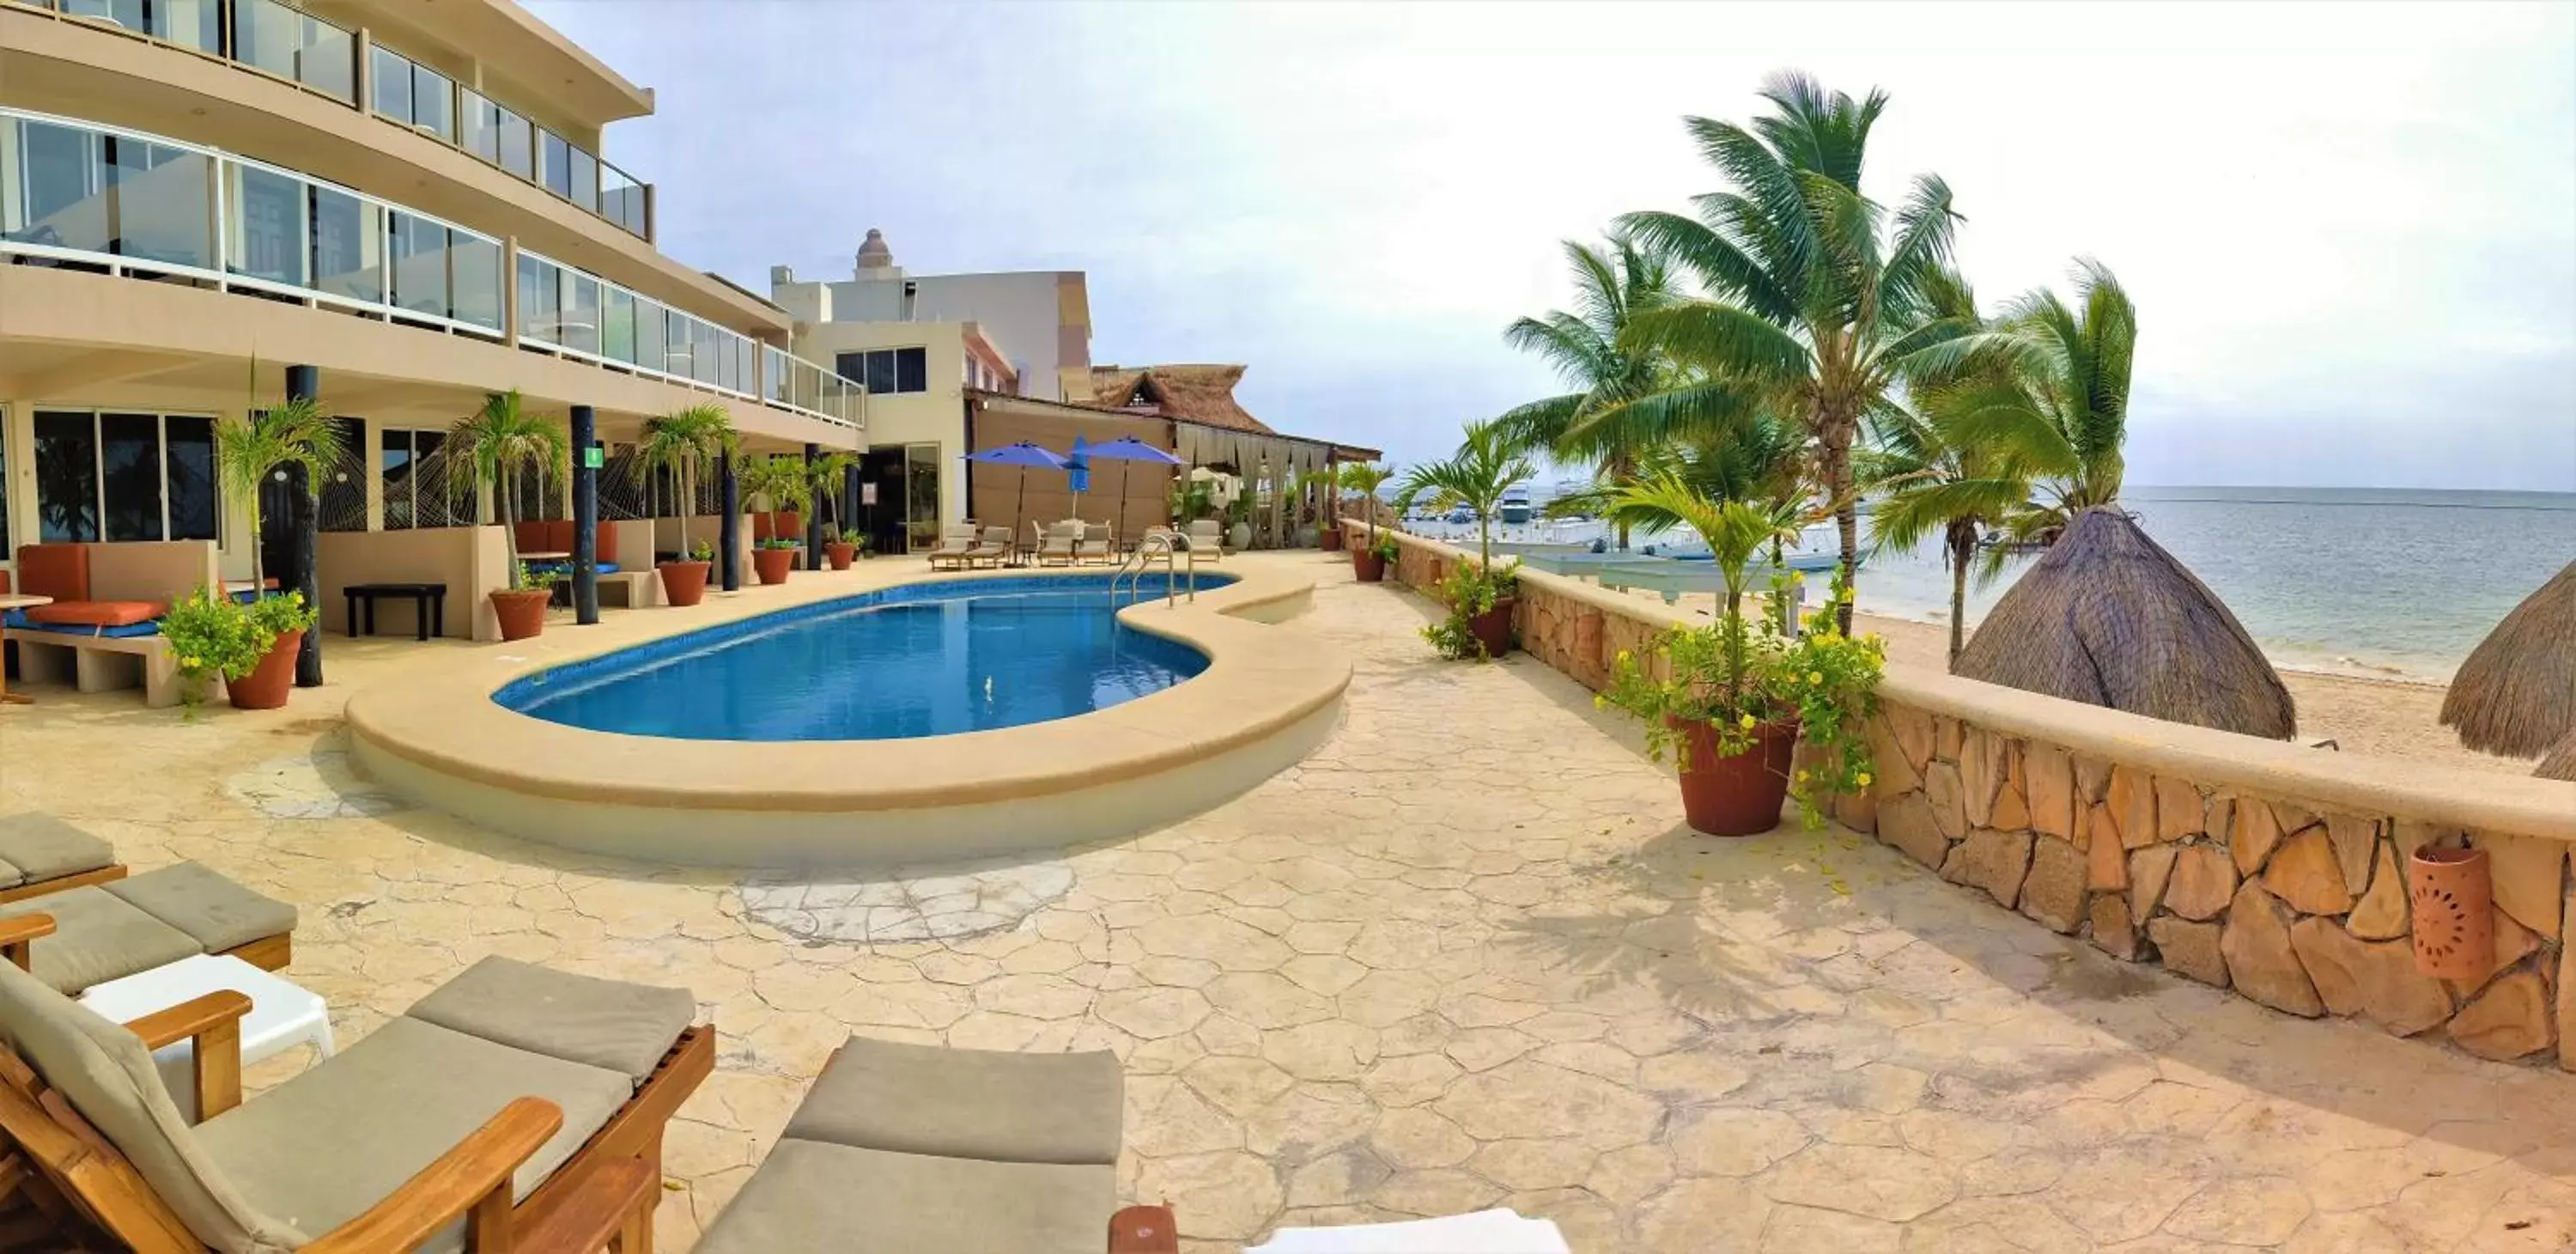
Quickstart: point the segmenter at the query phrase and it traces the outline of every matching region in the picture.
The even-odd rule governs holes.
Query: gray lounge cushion
[[[177,1111],[140,1039],[5,962],[0,962],[0,1037],[135,1167],[152,1189],[199,1241],[224,1254],[284,1254],[303,1243],[298,1233],[262,1213],[231,1183]]]
[[[1111,1052],[1044,1054],[945,1048],[852,1037],[816,1082],[785,1128],[784,1137],[906,1153],[1024,1163],[1115,1165],[1119,1153],[1123,1115],[1123,1073]]]
[[[563,1127],[525,1163],[514,1178],[516,1196],[523,1200],[631,1098],[631,1085],[622,1074],[523,1051],[407,1017],[392,1020],[343,1053],[197,1128],[196,1134],[207,1155],[261,1212],[275,1216],[309,1240],[375,1205],[521,1095],[543,1097],[563,1109]],[[463,1249],[461,1222],[421,1248],[433,1252]]]
[[[30,950],[33,975],[58,991],[72,993],[203,952],[197,940],[100,887],[84,886],[0,906],[0,918],[43,913],[55,919],[55,933],[34,941]]]
[[[44,813],[29,812],[0,816],[0,889],[104,868],[114,863],[114,848],[105,841]]]
[[[891,1152],[783,1138],[694,1247],[701,1254],[781,1254],[786,1251],[847,1251],[853,1254],[1076,1254],[1096,1254],[1106,1246],[1108,1220],[1116,1208],[1116,1172],[1114,1166],[1007,1163]]]
[[[500,1044],[621,1073],[641,1085],[688,1026],[696,1009],[690,991],[583,976],[495,956],[483,959],[412,1006],[406,1016]]]
[[[216,953],[263,938],[293,932],[299,919],[295,907],[259,894],[198,863],[184,862],[105,884],[103,889],[195,939],[205,952]]]

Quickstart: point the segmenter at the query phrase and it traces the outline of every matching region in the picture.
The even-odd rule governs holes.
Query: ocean
[[[2229,607],[2279,666],[2442,683],[2506,612],[2576,557],[2576,493],[2287,488],[2130,487],[2122,499],[2146,532],[2203,580]],[[1950,588],[1936,543],[1914,552],[1880,552],[1864,561],[1858,599],[1865,612],[1945,623]],[[1969,587],[1968,614],[1971,627],[2034,559],[2018,559],[1991,583]],[[1834,542],[1831,526],[1810,531],[1807,548],[1831,553]],[[1560,525],[1558,538],[1577,539]]]

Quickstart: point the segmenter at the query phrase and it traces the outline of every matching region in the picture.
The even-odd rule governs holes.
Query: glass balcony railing
[[[512,273],[504,241],[411,209],[267,164],[178,141],[17,110],[0,109],[0,254],[17,263],[173,274],[301,298],[492,339],[507,338],[509,284],[515,284],[518,340],[567,355],[856,427],[862,419],[859,385],[809,362],[580,270],[520,250]]]
[[[566,200],[642,239],[652,238],[644,185],[603,159],[483,95],[381,44],[368,46],[368,100],[358,101],[357,33],[275,0],[4,0],[107,23],[267,72],[460,148]]]

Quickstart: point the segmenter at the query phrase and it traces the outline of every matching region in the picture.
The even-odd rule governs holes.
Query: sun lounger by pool
[[[21,1170],[129,1248],[152,1251],[423,1250],[446,1254],[466,1248],[469,1224],[478,1250],[599,1249],[604,1231],[629,1236],[628,1250],[650,1246],[648,1207],[659,1192],[660,1149],[670,1116],[713,1069],[713,1030],[692,1023],[691,993],[574,975],[488,957],[338,1055],[244,1103],[240,1094],[238,1024],[250,1002],[223,991],[120,1026],[17,970],[0,972],[0,1123]],[[193,1039],[198,1102],[206,1120],[191,1127],[163,1087],[150,1050]],[[590,1199],[614,1192],[605,1214]]]
[[[967,563],[970,567],[977,562],[985,562],[999,567],[1010,555],[1012,536],[1009,527],[991,526],[982,529],[982,536],[976,547],[967,554]]]
[[[1216,520],[1203,519],[1190,522],[1182,534],[1196,561],[1211,562],[1220,560],[1223,555],[1222,527]]]
[[[115,859],[112,845],[47,814],[27,812],[0,816],[0,904],[79,886],[100,884],[126,877],[129,870]]]
[[[1115,1056],[1105,1051],[1056,1055],[970,1050],[889,1042],[853,1036],[833,1055],[764,1161],[717,1217],[696,1247],[700,1254],[749,1254],[832,1249],[1014,1252],[1100,1250],[1110,1246],[1123,1115],[1123,1078]]]
[[[941,543],[927,554],[931,568],[938,569],[944,566],[963,568],[980,545],[977,529],[971,525],[952,525],[944,528]]]
[[[43,892],[0,905],[0,953],[51,987],[68,994],[198,954],[229,954],[271,971],[284,969],[292,960],[292,934],[299,920],[294,906],[259,894],[195,862],[185,862],[124,878]]]
[[[1105,564],[1114,562],[1118,555],[1113,529],[1107,524],[1084,524],[1078,551],[1082,560],[1095,560]]]
[[[1069,565],[1078,561],[1081,554],[1082,523],[1074,522],[1059,522],[1048,526],[1034,555],[1039,565],[1058,564]]]

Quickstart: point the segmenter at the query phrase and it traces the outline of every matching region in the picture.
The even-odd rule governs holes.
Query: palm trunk
[[[1821,455],[1828,494],[1834,500],[1839,546],[1839,566],[1841,583],[1844,588],[1855,588],[1858,547],[1857,499],[1853,491],[1852,470],[1849,452],[1850,433],[1838,423],[1828,423]],[[1851,634],[1855,601],[1842,599],[1836,606],[1837,627],[1845,637]]]
[[[1952,523],[1949,544],[1952,574],[1948,652],[1948,665],[1954,671],[1964,648],[1964,614],[1969,564],[1972,558],[1975,538],[1973,525]]]

